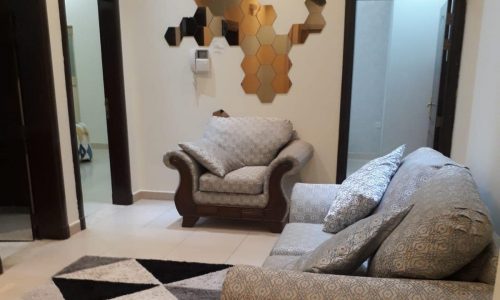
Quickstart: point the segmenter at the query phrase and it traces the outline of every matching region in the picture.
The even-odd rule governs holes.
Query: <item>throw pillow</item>
[[[297,270],[309,272],[348,275],[356,271],[376,250],[385,239],[409,212],[412,206],[406,208],[373,215],[354,224],[348,227],[324,242],[314,250],[302,256],[295,266]]]
[[[209,123],[203,137],[215,143],[220,147],[233,154],[247,166],[267,166],[276,156],[281,149],[291,140],[293,132],[293,127],[291,121],[274,118],[252,117],[231,117],[227,118],[213,117]]]
[[[324,221],[324,231],[332,233],[336,233],[370,214],[377,206],[385,191],[392,177],[397,170],[401,162],[405,148],[404,144],[387,155],[373,160],[369,162],[346,179],[339,187],[335,198]]]
[[[370,261],[369,275],[376,277],[387,277],[429,279],[443,279],[457,272],[479,255],[492,240],[492,226],[487,209],[481,200],[476,186],[469,171],[465,168],[454,166],[445,166],[434,175],[432,179],[413,194],[411,202],[415,204],[411,212],[382,244],[377,252]]]
[[[223,177],[228,173],[237,169],[244,167],[244,165],[239,159],[229,152],[223,149],[216,144],[206,139],[201,139],[200,141],[179,144],[180,147],[210,172],[218,176]]]

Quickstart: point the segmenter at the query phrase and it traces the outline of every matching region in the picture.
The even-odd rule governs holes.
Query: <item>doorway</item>
[[[453,124],[447,117],[454,118],[458,72],[457,64],[459,65],[465,15],[465,0],[358,0],[346,2],[346,26],[339,151],[337,179],[339,183],[370,160],[385,154],[402,144],[406,144],[406,154],[422,147],[430,147],[449,155],[451,150],[451,135]]]
[[[7,1],[0,1],[0,66],[0,90],[2,94],[0,105],[0,189],[2,193],[0,200],[0,241],[33,241],[32,218],[32,199],[25,129],[25,123],[21,93],[17,57],[15,25],[15,16],[8,7]],[[5,256],[9,245],[0,245],[0,252]]]
[[[132,205],[132,198],[128,146],[128,140],[121,54],[121,45],[118,0],[59,0],[67,88],[70,123],[72,134],[76,183],[80,191],[78,198],[81,219],[97,211],[104,204]]]

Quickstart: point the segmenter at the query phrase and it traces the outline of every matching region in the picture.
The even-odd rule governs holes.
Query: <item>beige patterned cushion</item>
[[[385,239],[409,212],[411,207],[404,209],[371,216],[356,223],[346,228],[323,243],[314,250],[302,256],[295,266],[296,270],[309,272],[348,275],[352,273],[362,265],[376,250]]]
[[[324,231],[332,233],[336,233],[370,214],[376,208],[386,189],[392,177],[399,167],[405,148],[404,144],[385,156],[372,160],[346,179],[339,187],[335,198],[324,221]]]
[[[292,139],[293,127],[290,121],[272,118],[252,117],[232,117],[228,118],[212,117],[204,134],[204,138],[214,142],[220,147],[232,154],[244,163],[245,166],[267,166],[277,155],[280,149]]]
[[[200,141],[179,144],[180,147],[208,170],[218,176],[222,177],[229,172],[243,167],[244,165],[235,155],[221,148],[216,144],[207,139],[201,139]]]
[[[395,300],[410,299],[415,300],[454,299],[477,299],[492,300],[494,286],[481,283],[459,282],[436,280],[420,280],[377,278],[309,273],[283,270],[274,270],[249,266],[235,266],[229,270],[224,283],[221,298],[223,300],[241,299],[250,300],[311,300],[316,299],[327,300],[331,299],[378,300]]]
[[[435,150],[430,148],[420,148],[407,156],[402,162],[396,173],[392,179],[378,207],[376,208],[375,213],[386,210],[405,207],[409,205],[411,197],[415,191],[428,181],[443,167],[447,165],[457,165],[454,161]]]
[[[278,270],[294,270],[294,268],[296,263],[300,258],[300,256],[292,256],[274,255],[276,256],[271,256],[267,257],[263,264],[263,268]]]
[[[446,278],[459,270],[481,253],[492,240],[492,226],[486,208],[480,199],[476,186],[469,171],[465,168],[454,166],[445,166],[434,175],[430,181],[414,193],[412,203],[415,203],[413,209],[387,239],[383,243],[370,262],[369,272],[371,276],[380,277],[393,277],[435,279]]]
[[[322,224],[294,223],[290,223],[285,226],[283,231],[271,252],[271,256],[300,256],[316,248],[324,242],[332,237],[334,235],[322,231]]]
[[[207,192],[232,193],[246,194],[255,195],[263,193],[264,180],[267,167],[263,166],[253,166],[249,167],[244,167],[228,173],[222,178],[210,173],[203,174],[200,178],[200,190]]]
[[[451,280],[464,281],[472,282],[475,281],[479,281],[485,283],[494,285],[495,283],[497,266],[498,260],[498,254],[499,250],[496,244],[492,242],[475,259],[460,270],[447,279]]]

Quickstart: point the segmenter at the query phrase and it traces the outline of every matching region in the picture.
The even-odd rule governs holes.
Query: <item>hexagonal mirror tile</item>
[[[265,5],[263,6],[262,6],[257,15],[257,17],[261,25],[273,25],[277,17],[277,15],[272,5]]]
[[[266,26],[261,26],[258,32],[257,33],[257,37],[261,45],[272,44],[276,36],[276,34],[273,27],[271,26]]]
[[[261,64],[265,65],[269,65],[272,64],[276,56],[274,49],[271,45],[262,45],[257,52],[257,57]]]
[[[258,41],[257,37],[253,36],[246,36],[242,42],[241,45],[241,47],[243,51],[246,55],[255,55],[259,49],[260,45],[260,44]]]

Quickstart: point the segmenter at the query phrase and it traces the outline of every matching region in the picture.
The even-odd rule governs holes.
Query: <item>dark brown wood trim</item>
[[[62,42],[64,61],[66,88],[69,121],[70,125],[71,144],[73,155],[73,159],[76,193],[80,224],[81,231],[86,229],[86,223],[83,202],[83,196],[81,182],[80,167],[78,153],[78,145],[76,131],[76,121],[74,107],[74,103],[72,83],[70,58],[69,49],[67,27],[67,22],[65,2],[64,0],[59,0],[59,8]]]
[[[448,11],[452,13],[453,17],[451,28],[451,32],[446,33],[445,39],[451,42],[447,61],[445,55],[443,55],[443,68],[440,87],[438,106],[438,117],[443,120],[441,126],[437,128],[434,143],[434,148],[447,156],[451,155],[453,135],[459,79],[464,34],[466,17],[466,0],[454,0],[454,7],[449,0],[449,7]]]
[[[347,170],[348,147],[349,141],[350,117],[352,92],[355,37],[356,5],[356,0],[345,0],[344,43],[343,62],[341,97],[340,113],[339,134],[337,166],[337,176],[336,181],[339,185],[346,178]]]
[[[104,85],[106,101],[107,115],[108,142],[109,146],[113,204],[124,205],[129,205],[133,204],[133,199],[131,182],[128,136],[124,80],[122,54],[120,21],[119,4],[119,0],[98,0],[99,19]]]
[[[23,1],[12,1],[16,17],[16,34],[19,74],[26,128],[28,157],[33,198],[33,209],[34,237],[38,239],[67,239],[70,235],[67,216],[60,143],[53,72],[48,23],[47,9],[45,0],[36,0],[27,4]]]
[[[285,174],[292,169],[293,165],[290,161],[285,161],[275,167],[270,176],[269,189],[269,199],[267,207],[263,208],[250,208],[223,206],[207,205],[199,205],[194,202],[192,174],[186,162],[174,156],[170,158],[170,164],[176,167],[180,176],[180,182],[175,195],[175,204],[178,212],[183,218],[182,227],[193,227],[200,217],[213,217],[226,219],[230,219],[254,221],[265,221],[272,233],[281,233],[288,220],[288,204],[281,187],[281,182]]]

